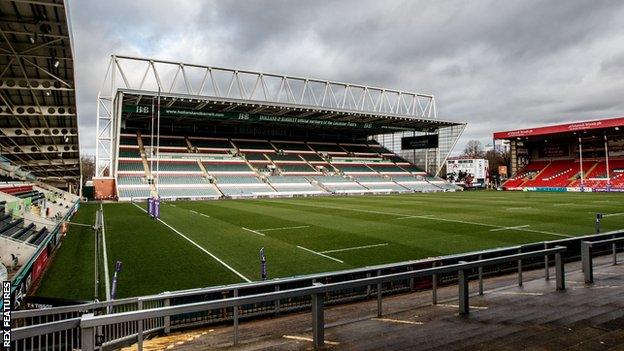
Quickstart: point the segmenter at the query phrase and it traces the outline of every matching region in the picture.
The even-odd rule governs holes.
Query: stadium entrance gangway
[[[230,312],[227,307],[216,307],[210,311],[205,307],[192,314],[172,314],[145,318],[139,334],[139,323],[132,321],[107,325],[97,331],[97,341],[108,349],[136,342],[141,336],[210,323],[232,321],[237,325],[239,318],[279,314],[285,312],[307,309],[314,305],[313,293],[298,295],[302,291],[317,291],[314,283],[320,283],[326,293],[323,299],[326,305],[367,298],[376,295],[378,304],[378,314],[382,313],[382,295],[414,290],[418,278],[426,278],[432,289],[432,303],[437,303],[437,285],[459,282],[460,287],[466,285],[471,273],[479,279],[479,294],[483,294],[483,276],[518,270],[518,284],[522,285],[522,268],[545,266],[545,278],[549,280],[549,265],[554,249],[565,247],[559,254],[561,262],[580,259],[581,241],[596,241],[614,238],[624,238],[624,230],[600,234],[487,250],[413,261],[289,278],[196,289],[79,305],[30,310],[15,311],[12,315],[14,321],[13,340],[18,349],[27,349],[26,345],[63,343],[69,348],[77,348],[81,343],[81,323],[85,314],[98,318],[104,315],[115,316],[145,310],[156,310],[173,311],[169,307],[187,306],[222,306],[217,303],[225,301],[244,301]],[[264,296],[263,304],[245,302],[249,296]],[[295,296],[284,302],[282,295],[269,295],[275,292],[284,293],[293,292]],[[491,267],[492,271],[484,272],[484,267]],[[467,299],[462,306],[468,306]],[[556,272],[563,274],[562,268]],[[235,332],[235,342],[239,341]],[[467,294],[466,288],[462,294]]]

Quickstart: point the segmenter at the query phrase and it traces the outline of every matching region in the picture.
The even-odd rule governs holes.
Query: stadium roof
[[[75,181],[80,175],[78,127],[77,122],[72,39],[67,6],[64,0],[8,0],[0,2],[0,147],[2,154],[23,169],[31,172],[42,180],[59,181]]]
[[[494,133],[494,139],[512,139],[546,135],[574,133],[580,131],[585,131],[606,129],[613,128],[624,128],[624,117],[620,117],[618,118],[603,119],[597,120],[593,120],[548,126],[533,128]]]
[[[440,128],[461,125],[461,123],[437,119],[378,112],[355,111],[347,109],[318,107],[291,103],[258,101],[219,97],[210,97],[187,94],[163,93],[161,97],[161,117],[175,119],[177,123],[192,123],[196,125],[206,123],[216,123],[221,125],[274,126],[290,126],[304,129],[347,130],[354,134],[372,135],[404,131],[417,131],[432,132]],[[139,90],[119,89],[123,94],[123,120],[142,119],[151,115],[151,107],[153,99],[159,93]]]
[[[324,130],[330,132],[347,130],[352,134],[366,135],[385,134],[403,131],[424,131],[429,132],[449,127],[448,135],[456,141],[466,124],[438,119],[434,95],[329,80],[154,59],[116,55],[112,55],[97,100],[96,176],[105,176],[111,168],[115,153],[115,135],[118,131],[121,123],[130,122],[132,127],[139,128],[145,127],[146,117],[151,115],[152,98],[160,94],[166,100],[161,106],[161,114],[173,128],[200,127],[216,125],[290,128],[295,127],[307,133]]]

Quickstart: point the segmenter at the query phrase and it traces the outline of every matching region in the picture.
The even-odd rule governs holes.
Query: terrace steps
[[[153,179],[150,168],[148,163],[147,158],[145,151],[145,149],[140,131],[137,131],[137,142],[139,147],[139,151],[141,156],[142,163],[144,170],[146,178],[147,179]],[[150,191],[152,196],[157,196],[157,193],[156,188],[154,182],[150,182]]]
[[[552,164],[552,162],[550,162],[544,167],[535,175],[533,179],[539,179],[539,178]],[[532,179],[525,179],[520,185],[520,186],[524,186],[527,182],[531,180]]]
[[[592,172],[596,169],[599,164],[599,162],[594,162],[594,163],[587,171],[583,171],[583,178],[591,178]],[[572,181],[575,179],[571,179]]]
[[[202,172],[205,178],[209,180],[210,176],[204,166],[200,160],[197,160],[198,165]],[[216,186],[215,187],[214,183],[210,183],[210,187],[212,187],[214,191],[221,195],[219,196],[224,196],[223,192]]]

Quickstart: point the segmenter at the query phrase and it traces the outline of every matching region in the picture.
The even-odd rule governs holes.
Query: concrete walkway
[[[472,307],[470,315],[461,318],[457,312],[457,286],[442,287],[438,293],[439,304],[431,306],[431,291],[420,292],[387,297],[383,299],[383,317],[377,318],[376,300],[325,308],[325,349],[336,350],[526,350],[624,350],[624,265],[610,266],[611,257],[595,258],[595,285],[585,286],[578,262],[566,265],[566,291],[556,292],[554,279],[546,281],[541,270],[525,272],[523,286],[518,288],[516,274],[486,279],[484,296],[472,295],[469,303]],[[312,350],[311,333],[311,314],[306,312],[240,323],[240,343],[237,348],[232,347],[232,327],[224,325],[178,333],[145,341],[144,350],[202,350],[209,349],[272,350]],[[471,292],[477,292],[476,282],[471,282]]]

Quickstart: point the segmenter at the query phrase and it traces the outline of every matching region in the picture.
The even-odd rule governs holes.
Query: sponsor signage
[[[431,134],[433,135],[428,135],[408,137],[403,137],[401,140],[401,149],[404,150],[425,149],[436,148],[438,147],[438,134]]]
[[[304,125],[326,127],[343,127],[361,129],[371,129],[376,128],[400,131],[408,131],[413,130],[412,128],[383,125],[368,123],[340,121],[334,120],[322,120],[307,118],[287,116],[274,116],[258,114],[231,112],[214,112],[168,107],[162,107],[160,110],[160,115],[165,117],[170,116],[179,117],[200,118],[218,121],[230,121],[234,120],[254,122],[281,123],[280,124]],[[123,105],[123,113],[151,114],[151,106],[143,106]]]
[[[508,139],[512,138],[542,135],[580,131],[585,130],[600,129],[614,127],[624,127],[624,117],[618,118],[581,122],[542,127],[494,133],[494,139]]]

